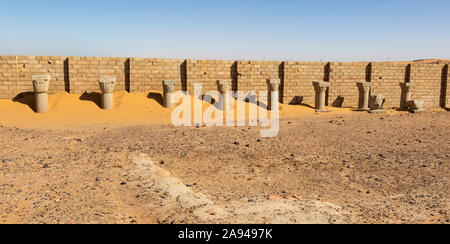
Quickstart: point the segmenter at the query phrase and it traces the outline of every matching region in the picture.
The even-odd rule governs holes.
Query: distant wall
[[[193,83],[202,83],[203,92],[205,93],[212,90],[217,90],[217,80],[221,79],[226,80],[233,80],[235,84],[236,78],[235,61],[209,60],[186,60],[186,69],[187,91],[191,93],[193,92]]]
[[[37,74],[50,74],[52,78],[49,93],[55,93],[65,91],[75,94],[81,94],[85,92],[99,92],[98,80],[99,76],[117,76],[117,83],[115,89],[131,92],[147,92],[151,90],[162,91],[162,80],[176,80],[177,90],[184,90],[193,93],[193,83],[202,83],[204,92],[217,89],[217,80],[224,79],[232,81],[233,90],[248,91],[268,91],[267,79],[281,79],[280,94],[280,101],[287,104],[314,104],[314,89],[312,85],[312,81],[325,81],[330,82],[330,88],[327,93],[327,102],[329,106],[344,107],[357,106],[358,94],[356,82],[373,82],[371,94],[380,94],[386,96],[386,107],[391,108],[399,107],[400,103],[401,91],[399,83],[410,82],[415,84],[412,93],[413,99],[423,99],[426,103],[426,107],[450,107],[450,91],[448,65],[443,64],[396,63],[390,62],[358,63],[294,62],[202,60],[143,58],[108,58],[86,57],[24,56],[0,56],[0,98],[11,99],[24,93],[33,91],[31,76]]]
[[[442,85],[443,89],[442,90],[441,98],[443,102],[442,101],[441,107],[445,107],[450,109],[450,69],[449,65],[448,65],[443,68],[443,76],[442,81],[443,79]],[[446,76],[445,74],[446,72]]]
[[[329,81],[329,70],[328,72],[329,65],[328,63],[314,62],[293,62],[289,61],[284,63],[284,71],[283,102],[289,104],[313,104],[315,100],[314,99],[315,94],[314,89],[312,85],[313,81]]]
[[[125,90],[128,85],[126,83],[126,77],[129,69],[126,66],[127,58],[107,58],[85,57],[68,57],[69,89],[69,93],[80,94],[86,92],[101,92],[98,83],[98,78],[101,76],[116,76],[116,81],[115,90]]]
[[[145,92],[151,90],[161,90],[163,80],[176,80],[176,87],[178,90],[182,90],[185,83],[185,79],[183,79],[183,72],[185,72],[185,69],[183,65],[185,65],[185,60],[173,59],[140,58],[129,58],[129,68],[130,72],[129,79],[129,87],[128,91],[133,92]]]
[[[37,56],[0,56],[0,98],[13,98],[25,92],[29,92],[33,91],[33,86],[31,80],[31,76],[37,74],[50,74],[52,77],[52,82],[50,83],[49,92],[54,93],[66,90],[66,85],[65,80],[67,79],[64,66],[67,59],[66,57]]]

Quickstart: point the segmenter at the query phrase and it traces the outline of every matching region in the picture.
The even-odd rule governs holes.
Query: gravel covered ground
[[[448,223],[450,207],[449,197],[450,161],[450,113],[442,111],[417,114],[398,112],[380,114],[354,113],[350,115],[326,115],[282,120],[278,138],[259,138],[260,128],[237,127],[211,128],[176,128],[172,126],[114,126],[48,130],[26,129],[0,126],[0,223]],[[132,160],[135,155],[147,157],[148,161]]]

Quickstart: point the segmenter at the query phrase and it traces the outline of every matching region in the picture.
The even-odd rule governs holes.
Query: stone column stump
[[[112,76],[103,76],[99,78],[99,85],[102,93],[101,97],[101,101],[102,109],[107,110],[111,110],[113,107],[113,95],[116,79],[116,77]]]
[[[371,87],[371,83],[369,82],[358,82],[357,85],[359,90],[359,94],[358,111],[369,111],[369,99]]]
[[[279,87],[281,83],[281,80],[279,79],[271,79],[268,81],[270,90],[269,91],[270,97],[268,109],[269,109],[272,111],[278,111],[279,97]]]
[[[232,84],[231,80],[218,80],[217,83],[219,93],[220,91],[222,101],[220,101],[222,106],[222,109],[224,110],[228,109],[227,108],[230,104],[230,89],[231,91]]]
[[[51,75],[33,75],[32,78],[35,96],[35,112],[38,113],[44,113],[48,112],[48,91],[51,78]]]
[[[411,91],[413,87],[413,84],[411,83],[399,83],[401,87],[402,92],[401,96],[400,109],[405,110],[409,109],[408,108],[407,105],[408,101],[412,100],[411,97]]]
[[[329,87],[330,87],[330,83],[328,82],[313,82],[313,84],[315,91],[316,95],[315,96],[315,106],[316,112],[330,112],[330,110],[325,109],[326,99],[326,92]]]
[[[174,97],[175,87],[176,81],[172,80],[164,80],[163,83],[163,104],[165,108],[172,108],[174,104]]]

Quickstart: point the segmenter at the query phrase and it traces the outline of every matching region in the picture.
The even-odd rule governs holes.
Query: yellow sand
[[[125,92],[116,92],[114,95],[114,109],[107,111],[101,109],[98,105],[100,101],[100,94],[96,94],[87,96],[83,96],[65,93],[60,93],[49,96],[49,113],[38,114],[33,111],[34,101],[33,95],[30,95],[16,101],[5,99],[0,99],[0,124],[6,126],[22,128],[42,128],[47,129],[70,128],[77,128],[97,126],[145,125],[160,124],[171,124],[171,117],[173,109],[166,109],[153,97],[162,96],[157,92],[150,92],[154,95],[149,98],[149,93],[129,93]],[[294,105],[286,105],[280,104],[280,118],[292,118],[302,116],[317,116],[312,106]],[[332,108],[333,112],[322,114],[325,115],[342,114],[353,113],[351,108]],[[213,105],[203,102],[203,110]],[[245,103],[246,111],[249,111],[249,106],[257,106],[257,105]],[[248,119],[248,112],[245,117]],[[191,97],[192,102],[195,98]]]

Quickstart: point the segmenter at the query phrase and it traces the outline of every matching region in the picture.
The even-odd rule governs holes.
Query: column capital
[[[271,91],[279,91],[279,87],[281,83],[281,80],[279,79],[270,79],[269,78],[268,83],[270,87]]]
[[[383,106],[386,100],[384,96],[380,95],[372,95],[374,96],[370,96],[369,101],[369,106],[370,110],[375,110],[375,111],[384,109],[383,108]]]
[[[314,83],[313,81],[313,85],[316,91],[319,92],[326,92],[326,90],[330,87],[330,83],[328,82],[319,82],[315,81]]]
[[[175,92],[173,91],[175,91],[175,87],[176,81],[174,80],[163,80],[163,88],[165,93]]]
[[[400,85],[403,92],[410,92],[411,90],[414,86],[414,84],[410,83],[399,83],[399,85]]]
[[[358,82],[356,83],[358,88],[360,92],[366,92],[370,91],[370,90],[372,83],[370,82]]]
[[[50,80],[51,80],[51,75],[34,75],[30,78],[32,78],[32,81],[35,93],[44,93],[48,92]]]
[[[217,84],[219,92],[224,93],[229,92],[231,89],[232,84],[231,80],[217,80]]]
[[[103,94],[104,93],[113,93],[115,85],[116,79],[116,77],[114,76],[103,76],[99,78],[99,82],[100,88]]]

